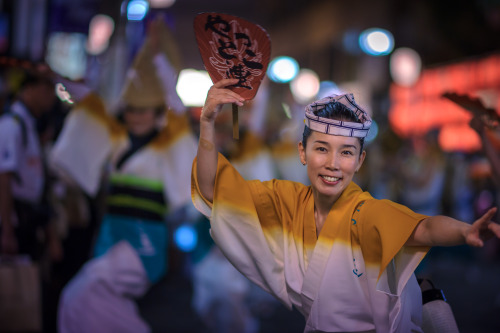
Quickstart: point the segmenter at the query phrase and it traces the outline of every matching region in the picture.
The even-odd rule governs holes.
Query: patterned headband
[[[312,130],[332,135],[346,136],[363,138],[366,137],[370,128],[372,121],[369,115],[355,103],[353,93],[338,95],[332,95],[321,99],[306,106],[305,119],[305,124]],[[337,120],[320,117],[314,114],[314,112],[323,109],[328,104],[332,103],[337,102],[341,103],[350,110],[353,111],[361,122],[360,123]]]

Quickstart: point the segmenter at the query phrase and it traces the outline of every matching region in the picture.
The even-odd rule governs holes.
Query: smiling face
[[[335,202],[352,180],[354,175],[360,168],[365,158],[366,152],[361,152],[361,147],[359,139],[355,137],[338,136],[312,131],[311,135],[307,139],[306,148],[300,141],[299,146],[299,151],[301,162],[307,164],[307,171],[315,197],[327,199],[328,201]]]

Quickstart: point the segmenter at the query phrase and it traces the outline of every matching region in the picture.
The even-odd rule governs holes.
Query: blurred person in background
[[[56,98],[52,71],[44,64],[35,64],[10,58],[6,70],[7,77],[14,81],[20,78],[19,87],[12,81],[8,82],[11,86],[7,92],[2,116],[0,118],[0,193],[1,253],[4,257],[22,255],[27,255],[37,264],[41,285],[41,312],[43,316],[42,324],[45,330],[50,331],[54,321],[49,314],[55,311],[50,285],[50,278],[53,267],[63,260],[63,248],[54,220],[55,214],[50,203],[49,194],[52,180],[45,162],[45,147],[53,138],[52,116],[56,111]]]
[[[1,249],[3,254],[29,254],[34,261],[41,258],[40,244],[37,234],[39,229],[44,229],[50,257],[56,260],[62,259],[62,249],[60,241],[50,221],[50,210],[45,193],[47,183],[41,136],[38,130],[38,120],[53,109],[56,99],[54,85],[51,79],[51,73],[49,68],[43,64],[34,68],[26,70],[17,96],[12,103],[5,106],[5,111],[0,120],[0,207],[1,229]]]
[[[445,162],[443,154],[439,147],[436,134],[432,132],[422,137],[416,137],[407,142],[407,149],[404,150],[400,165],[402,178],[399,190],[399,199],[401,203],[418,213],[426,215],[437,215],[442,213],[442,199],[445,183]]]
[[[212,237],[229,261],[251,280],[273,295],[289,308],[296,307],[306,318],[305,332],[422,332],[422,295],[413,271],[431,246],[449,246],[463,244],[481,247],[486,239],[500,236],[500,226],[491,220],[497,209],[491,209],[471,225],[445,216],[429,216],[418,214],[403,206],[388,200],[376,200],[351,181],[365,159],[363,143],[371,123],[369,115],[355,103],[352,94],[333,95],[306,106],[306,126],[298,148],[301,161],[307,168],[311,186],[285,180],[259,181],[245,181],[226,159],[218,153],[214,142],[215,132],[214,123],[223,104],[232,103],[242,106],[245,99],[227,88],[237,80],[228,79],[219,81],[209,90],[200,121],[200,139],[197,158],[193,163],[192,176],[193,203],[204,214],[210,217]]]
[[[484,153],[491,165],[491,175],[497,187],[500,188],[500,115],[496,110],[486,107],[479,98],[474,98],[467,95],[462,95],[451,93],[444,94],[444,96],[471,113],[473,116],[469,123],[470,127],[476,131],[479,135]]]
[[[196,142],[191,132],[185,108],[175,90],[179,60],[174,41],[160,18],[150,23],[148,35],[128,74],[122,96],[123,105],[117,119],[108,113],[102,100],[94,92],[74,89],[68,84],[68,91],[77,90],[78,102],[69,115],[52,153],[53,164],[74,180],[90,195],[95,195],[103,175],[107,194],[106,205],[94,248],[94,256],[65,287],[60,298],[58,320],[59,332],[147,332],[151,330],[147,322],[140,316],[135,300],[144,295],[149,288],[166,274],[169,235],[165,217],[189,203],[189,166],[195,154]]]
[[[309,184],[307,173],[304,169],[297,154],[297,143],[300,139],[299,129],[303,124],[303,117],[302,115],[303,105],[294,101],[292,95],[286,97],[288,104],[283,103],[281,107],[286,108],[285,113],[287,117],[280,125],[279,131],[272,131],[272,141],[271,146],[274,163],[277,171],[277,178],[291,180],[305,184]]]

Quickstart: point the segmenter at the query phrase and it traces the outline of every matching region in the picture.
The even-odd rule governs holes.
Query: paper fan
[[[241,81],[231,88],[247,100],[253,99],[266,72],[270,57],[271,45],[269,36],[265,30],[258,25],[238,17],[219,13],[202,13],[195,16],[194,27],[197,43],[205,66],[214,84],[224,78],[235,78]]]
[[[239,17],[218,13],[201,13],[194,18],[194,29],[197,42],[205,67],[214,83],[227,78],[239,79],[238,84],[228,87],[247,100],[254,98],[265,75],[270,58],[271,46],[269,35],[262,27]],[[238,115],[237,106],[233,103],[233,137],[238,139]]]

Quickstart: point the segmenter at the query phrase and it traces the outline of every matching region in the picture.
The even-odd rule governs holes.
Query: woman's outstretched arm
[[[497,208],[492,208],[471,225],[446,216],[431,216],[421,221],[405,244],[409,246],[450,246],[466,244],[471,246],[482,247],[485,241],[493,237],[500,238],[500,225],[490,219],[495,215]]]
[[[199,188],[204,198],[212,202],[217,165],[218,154],[215,142],[215,120],[223,105],[229,103],[234,103],[239,106],[243,106],[244,98],[226,87],[237,83],[239,79],[223,79],[212,86],[209,91],[200,117],[200,135],[197,156],[197,176]]]

